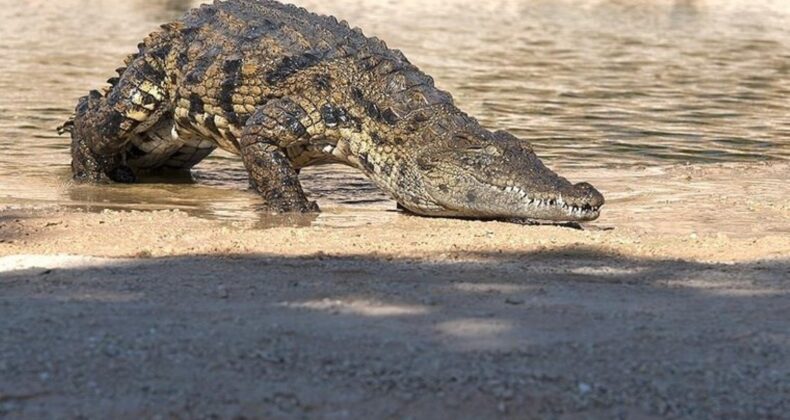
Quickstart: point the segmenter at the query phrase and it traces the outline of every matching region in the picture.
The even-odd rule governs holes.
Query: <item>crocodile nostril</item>
[[[591,184],[584,182],[580,182],[582,183],[575,184],[574,187],[580,194],[587,197],[587,204],[593,207],[598,207],[602,206],[605,202],[603,195],[595,188]]]

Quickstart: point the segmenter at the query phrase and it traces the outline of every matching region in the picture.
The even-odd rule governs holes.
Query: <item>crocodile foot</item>
[[[122,164],[120,156],[99,156],[93,153],[84,142],[76,138],[72,135],[72,161],[71,165],[74,180],[81,182],[104,183],[112,182],[125,183],[134,183],[137,179],[132,169],[127,166]]]
[[[315,201],[310,201],[306,200],[302,201],[296,200],[277,200],[275,201],[269,201],[260,207],[261,210],[273,213],[319,213],[320,211],[319,207]]]

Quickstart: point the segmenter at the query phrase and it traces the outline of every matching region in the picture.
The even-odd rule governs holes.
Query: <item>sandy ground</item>
[[[180,211],[87,211],[67,206],[4,205],[0,218],[0,418],[89,417],[414,418],[655,418],[787,418],[790,409],[790,190],[786,183],[790,165],[709,166],[607,173],[590,180],[610,198],[601,220],[580,230],[551,226],[522,226],[508,223],[417,218],[382,208],[348,209],[333,205],[331,193],[321,199],[327,212],[318,218],[215,220]]]

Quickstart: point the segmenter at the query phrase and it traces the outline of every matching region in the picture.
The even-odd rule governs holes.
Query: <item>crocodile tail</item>
[[[103,93],[105,97],[119,82],[120,78],[126,70],[129,65],[141,55],[141,52],[129,54],[124,60],[124,65],[120,67],[115,70],[118,75],[117,77],[112,77],[107,80],[107,83],[110,85],[109,88],[105,88]]]
[[[162,31],[157,31],[150,34],[142,42],[138,44],[138,51],[128,55],[123,61],[123,65],[115,70],[119,76],[109,78],[106,82],[110,85],[102,88],[100,94],[106,98],[110,93],[120,82],[120,78],[131,64],[145,53],[148,48],[162,43],[166,41],[167,37],[181,29],[184,25],[179,22],[175,22],[161,25]],[[74,113],[61,125],[57,127],[58,134],[72,133],[74,128],[75,123],[76,113]]]
[[[60,136],[66,133],[70,133],[73,131],[76,114],[72,114],[63,124],[57,127],[57,132]],[[136,53],[130,54],[124,59],[124,65],[115,70],[120,77],[126,70],[128,65],[140,56],[140,52]],[[119,82],[119,77],[112,77],[106,81],[110,85],[101,89],[102,96],[106,97]]]

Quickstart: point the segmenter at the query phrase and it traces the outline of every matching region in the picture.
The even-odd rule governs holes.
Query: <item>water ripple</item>
[[[736,162],[790,160],[790,6],[783,1],[717,0],[630,0],[497,0],[477,3],[470,0],[380,2],[376,0],[325,2],[302,0],[297,3],[310,9],[341,16],[406,53],[410,60],[435,77],[438,86],[453,93],[459,105],[491,129],[506,129],[532,142],[541,156],[553,166],[589,167],[658,166],[689,162]],[[56,136],[53,129],[72,112],[76,98],[97,87],[146,34],[198,2],[185,0],[115,2],[108,0],[35,0],[5,4],[0,10],[0,149],[0,180],[3,195],[63,199],[69,160],[67,139]],[[368,206],[385,200],[367,182],[350,180],[346,172],[320,168],[306,181],[316,184],[314,193]],[[235,158],[218,154],[199,166],[193,177],[197,186],[222,186],[241,189],[246,185],[246,173]],[[34,178],[43,192],[30,192],[31,187],[15,187],[22,177]]]

